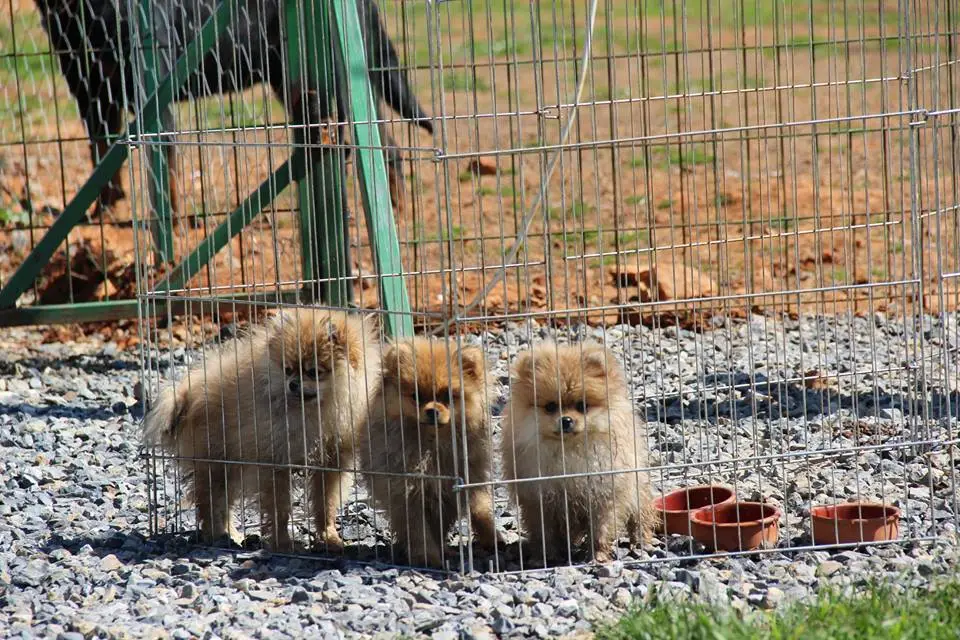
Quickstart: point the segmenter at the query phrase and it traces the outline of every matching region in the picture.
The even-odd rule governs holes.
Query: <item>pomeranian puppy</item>
[[[343,546],[334,524],[341,496],[349,492],[349,470],[354,464],[356,448],[362,444],[369,399],[375,394],[379,383],[379,343],[368,320],[344,312],[302,308],[278,314],[267,323],[204,357],[177,386],[167,388],[145,417],[144,442],[174,452],[188,483],[188,497],[196,506],[201,537],[210,543],[227,537],[239,541],[231,516],[244,488],[258,497],[264,543],[272,549],[292,548],[288,528],[291,508],[289,468],[269,465],[301,465],[309,463],[334,469],[310,474],[310,495],[317,533],[330,548]],[[221,460],[256,464],[223,464]]]
[[[490,481],[491,473],[490,392],[482,350],[475,347],[456,348],[442,340],[418,337],[399,341],[390,346],[383,355],[383,379],[380,394],[372,403],[369,425],[369,458],[367,479],[374,503],[388,514],[398,554],[413,563],[442,568],[447,532],[459,516],[453,478],[459,476],[471,483]],[[493,514],[492,489],[480,488],[469,492],[467,503],[471,525],[477,543],[487,549],[493,549],[497,538]],[[399,474],[421,474],[425,476],[446,476],[451,479],[403,477]]]
[[[646,438],[635,429],[633,405],[628,397],[626,378],[614,355],[601,345],[560,346],[546,343],[519,355],[514,364],[510,399],[504,409],[503,438],[504,472],[508,480],[521,480],[560,475],[552,479],[512,483],[512,490],[519,506],[528,544],[536,558],[542,557],[544,564],[565,557],[568,548],[581,546],[592,538],[592,549],[598,562],[611,559],[613,547],[624,527],[634,545],[649,540],[658,515],[652,505],[648,479],[637,473],[566,477],[561,476],[641,467],[647,464]]]

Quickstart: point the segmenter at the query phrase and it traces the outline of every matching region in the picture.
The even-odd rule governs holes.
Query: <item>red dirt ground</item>
[[[683,22],[666,15],[636,15],[636,3],[616,2],[611,16],[601,11],[593,65],[572,135],[516,264],[504,266],[504,254],[514,245],[519,222],[537,195],[570,107],[582,37],[544,43],[539,83],[528,35],[496,32],[505,18],[485,3],[475,3],[472,31],[462,8],[444,8],[441,40],[444,71],[424,57],[423,15],[407,15],[408,38],[397,35],[424,104],[438,117],[435,138],[397,123],[392,128],[409,161],[407,209],[395,215],[414,310],[431,313],[430,322],[458,313],[500,269],[507,278],[470,315],[484,318],[538,314],[561,320],[641,321],[656,313],[692,310],[695,322],[714,312],[932,312],[957,306],[960,294],[951,274],[960,270],[955,114],[925,115],[954,105],[957,68],[946,57],[958,44],[956,31],[935,32],[935,17],[919,12],[910,36],[897,35],[896,2],[883,0],[862,18],[797,15],[794,23],[759,13],[737,26],[694,3]],[[54,216],[40,212],[61,209],[90,172],[89,157],[75,109],[66,117],[18,109],[8,83],[0,82],[0,205],[14,221],[0,222],[0,278],[7,279]],[[286,130],[242,129],[180,136],[176,253],[182,257],[286,156]],[[195,296],[213,284],[238,292],[261,291],[300,279],[300,243],[290,189],[191,283]],[[129,197],[112,214],[110,224],[73,232],[71,243],[93,238],[130,263],[136,234],[145,248],[149,237],[130,228],[131,204],[143,215],[145,183],[137,158],[124,178]],[[379,307],[360,201],[351,179],[351,230],[358,302],[366,308]],[[232,113],[241,120],[283,122],[282,110],[258,87],[233,98]],[[178,128],[188,131],[226,125],[216,99],[181,107]],[[69,112],[72,103],[55,68],[20,92]],[[28,0],[14,0],[14,14],[34,40],[44,45]],[[584,22],[582,3],[564,2],[556,19],[568,33]],[[385,1],[392,33],[399,34],[398,12],[421,9]],[[129,280],[112,283],[114,296],[133,294]],[[46,287],[57,275],[54,263],[40,284]],[[17,203],[29,193],[29,211]],[[513,19],[528,10],[519,2]],[[35,303],[39,290],[20,302]],[[0,43],[0,57],[13,52]]]

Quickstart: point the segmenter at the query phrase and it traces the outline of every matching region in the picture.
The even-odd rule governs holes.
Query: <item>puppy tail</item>
[[[172,448],[177,438],[179,424],[186,408],[186,389],[179,386],[175,387],[171,386],[164,390],[154,405],[150,408],[145,417],[144,422],[143,441],[145,445]]]

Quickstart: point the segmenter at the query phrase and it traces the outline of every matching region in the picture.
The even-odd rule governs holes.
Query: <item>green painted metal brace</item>
[[[326,0],[313,0],[309,17],[300,13],[296,0],[288,0],[286,11],[291,68],[300,72],[301,26],[308,46],[307,70],[313,70],[309,81],[339,84],[338,77],[346,81],[349,89],[352,128],[367,224],[380,283],[381,305],[386,310],[385,329],[390,336],[413,335],[413,324],[403,274],[384,161],[357,10],[354,0],[333,0],[333,21]],[[347,306],[351,292],[342,178],[342,151],[329,145],[307,153],[301,147],[256,190],[154,288],[161,293],[181,288],[197,273],[271,201],[293,180],[299,181],[305,276],[336,285],[323,288],[324,301],[335,306]],[[71,202],[0,293],[0,323],[9,325],[13,306],[93,202],[100,188],[120,166],[129,153],[126,144],[115,143]],[[177,62],[170,76],[165,78],[142,110],[142,131],[158,132],[163,111],[170,105],[175,91],[195,69],[226,27],[235,0],[224,0]],[[77,313],[67,315],[92,319],[101,311],[106,318],[129,312],[129,301],[76,303]],[[35,321],[45,317],[38,306],[23,315]],[[138,131],[137,120],[130,127]]]
[[[345,74],[349,89],[350,109],[353,119],[353,137],[368,231],[378,275],[381,306],[386,310],[385,326],[389,335],[396,337],[413,335],[413,323],[408,295],[404,280],[398,240],[387,178],[386,168],[371,85],[355,0],[332,0],[341,53],[345,53]],[[317,0],[321,6],[326,6],[325,0]]]
[[[120,168],[130,153],[128,146],[116,140],[63,212],[54,222],[0,292],[0,310],[14,308],[18,299],[34,281],[72,229],[80,222],[97,197],[101,189]],[[134,132],[157,132],[159,125],[159,117],[163,108],[171,104],[174,94],[198,67],[203,57],[216,42],[225,29],[232,5],[236,0],[224,0],[213,15],[205,22],[198,37],[189,43],[170,74],[159,85],[156,91],[147,101],[142,111],[144,115],[141,122],[136,118],[129,127]]]
[[[148,150],[150,179],[148,193],[154,218],[150,223],[155,258],[158,263],[171,263],[174,257],[172,208],[170,198],[170,169],[167,156],[162,144],[155,144]],[[142,39],[144,78],[144,88],[147,95],[151,95],[156,89],[158,82],[158,53],[154,36],[155,30],[156,11],[152,0],[143,0],[137,5],[140,32]],[[172,119],[169,104],[164,105],[157,103],[156,114],[143,110],[141,117],[155,115],[158,125],[157,130],[152,133],[160,133]]]

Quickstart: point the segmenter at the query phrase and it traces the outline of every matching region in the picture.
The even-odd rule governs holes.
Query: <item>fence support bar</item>
[[[205,314],[215,306],[217,312],[236,312],[238,305],[256,305],[268,307],[286,303],[295,304],[300,298],[300,290],[287,290],[279,292],[235,295],[212,302],[205,299],[152,298],[141,301],[135,299],[31,306],[0,310],[0,327],[67,324],[132,319],[165,315],[168,310],[174,315],[196,314],[199,308]]]
[[[162,145],[156,145],[148,151],[149,161],[149,200],[154,217],[150,224],[154,245],[154,255],[157,263],[170,263],[173,258],[173,222],[170,197],[170,169],[166,152]],[[146,95],[151,95],[156,90],[158,82],[158,53],[155,40],[155,19],[152,0],[141,0],[137,6],[140,30],[143,44],[144,86]],[[154,132],[160,133],[164,130],[171,114],[169,105],[158,106],[158,126]]]
[[[391,337],[413,336],[413,324],[408,296],[404,280],[397,234],[374,100],[356,4],[355,0],[330,0],[335,18],[336,33],[349,91],[350,109],[357,168],[369,236],[379,280],[380,300],[385,312],[385,329]]]
[[[128,145],[118,140],[112,144],[109,150],[65,209],[40,240],[0,292],[0,309],[13,308],[20,296],[36,279],[59,245],[84,216],[97,197],[103,185],[112,178],[129,154]],[[177,61],[172,73],[161,82],[156,92],[144,106],[144,130],[156,131],[159,124],[159,115],[172,101],[174,94],[199,66],[203,57],[217,41],[225,29],[233,4],[238,0],[222,0],[216,11],[203,25],[199,37],[191,41]],[[139,135],[140,129],[135,118],[128,129]]]

